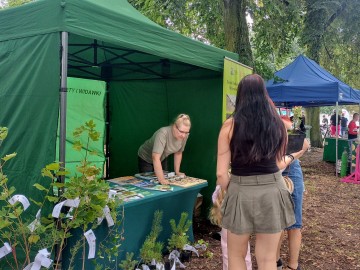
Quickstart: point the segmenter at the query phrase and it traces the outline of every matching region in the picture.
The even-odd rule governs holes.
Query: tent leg
[[[110,111],[109,102],[110,98],[109,87],[109,81],[106,81],[106,98],[105,102],[106,112],[105,119],[106,117],[105,125],[106,123],[106,131],[105,150],[105,167],[106,171],[105,178],[108,179],[110,178],[109,172],[110,166],[109,161],[110,163],[110,151],[109,147],[110,135]]]
[[[65,158],[66,144],[66,118],[67,96],[67,79],[68,57],[68,32],[62,32],[61,34],[62,48],[61,46],[62,51],[61,60],[61,77],[60,100],[60,125],[59,148],[59,162],[65,167],[66,156]],[[60,176],[60,182],[63,183],[65,182],[65,176]]]
[[[66,140],[66,118],[67,96],[67,83],[68,49],[68,32],[61,32],[61,53],[62,51],[61,60],[61,76],[60,99],[60,121],[59,126],[60,124],[59,145],[59,161],[64,168],[65,166],[65,154],[66,146],[65,148]],[[62,265],[62,251],[60,248],[59,244],[56,244],[54,248],[55,255],[54,264],[55,269],[61,269]],[[58,219],[56,224],[58,229],[61,230],[61,219]],[[59,179],[60,182],[63,183],[65,182],[65,177],[63,174]],[[63,189],[58,189],[58,197],[63,193]]]
[[[338,102],[336,102],[336,134],[335,132],[336,140],[336,157],[335,155],[336,165],[335,167],[336,171],[336,177],[338,177],[338,168],[337,170],[338,164],[338,138],[339,134],[338,125],[341,123],[338,123]]]

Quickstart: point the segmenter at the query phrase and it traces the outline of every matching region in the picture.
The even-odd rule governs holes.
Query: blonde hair
[[[174,121],[174,123],[176,126],[183,125],[187,127],[191,127],[191,123],[189,115],[185,114],[179,114]]]
[[[219,187],[219,190],[216,197],[213,201],[213,204],[210,210],[209,217],[209,219],[211,223],[220,227],[221,227],[222,221],[221,206],[226,193],[226,192]]]

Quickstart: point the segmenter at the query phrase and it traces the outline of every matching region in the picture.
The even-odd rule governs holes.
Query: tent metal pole
[[[105,125],[106,131],[105,150],[105,166],[106,170],[105,179],[109,179],[110,177],[110,172],[109,174],[110,166],[110,150],[109,146],[110,138],[110,107],[109,103],[110,99],[110,95],[109,91],[110,91],[109,81],[107,79],[106,84],[106,89],[105,114],[106,112],[105,117],[106,118]]]
[[[61,77],[60,100],[60,127],[59,150],[59,162],[63,165],[61,166],[65,166],[66,156],[65,158],[66,144],[66,118],[67,96],[67,79],[68,57],[68,32],[62,32],[61,35],[62,48],[61,63]],[[65,182],[65,176],[60,176],[60,182],[63,183]]]
[[[339,134],[338,125],[339,124],[338,121],[338,102],[336,102],[336,134],[335,132],[336,138],[336,159],[335,157],[336,163],[336,167],[335,165],[336,171],[336,178],[338,175],[338,167],[337,169],[338,165],[338,138]]]

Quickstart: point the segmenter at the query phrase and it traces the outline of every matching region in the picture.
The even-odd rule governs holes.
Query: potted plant
[[[49,255],[53,254],[55,261],[53,266],[55,270],[60,268],[59,261],[67,239],[72,235],[71,231],[77,229],[84,232],[89,231],[97,226],[97,218],[103,215],[103,207],[108,206],[113,220],[116,225],[116,208],[119,201],[108,200],[109,184],[99,176],[101,170],[88,161],[89,143],[99,139],[100,133],[96,131],[94,122],[90,120],[74,132],[74,137],[79,138],[74,144],[75,150],[86,149],[86,156],[77,169],[77,174],[67,183],[58,183],[58,178],[68,173],[59,162],[46,165],[41,171],[43,178],[33,185],[41,194],[36,199],[20,194],[16,194],[16,190],[13,186],[9,186],[7,176],[3,173],[3,169],[7,162],[16,157],[16,152],[0,158],[0,201],[2,205],[0,211],[4,214],[0,215],[0,231],[3,241],[7,243],[8,252],[6,260],[2,260],[0,268],[24,269],[34,261],[33,251],[40,250],[47,253],[46,249],[50,250]],[[72,249],[71,255],[75,256],[82,246],[83,252],[82,257],[83,265],[80,269],[85,269],[84,263],[85,259],[85,237],[76,242]],[[35,204],[38,211],[34,219],[24,218],[23,213],[31,203]],[[0,126],[0,146],[6,138],[8,133],[8,129]],[[86,135],[85,144],[80,141],[81,135]],[[119,253],[117,248],[112,255]],[[56,252],[53,251],[56,244],[57,246]]]
[[[170,225],[172,230],[172,234],[168,240],[168,247],[169,252],[176,250],[180,252],[180,261],[184,262],[186,261],[190,261],[192,251],[183,250],[184,246],[189,243],[188,237],[189,239],[189,237],[187,233],[192,224],[192,220],[188,220],[188,213],[184,212],[181,215],[180,219],[178,224],[177,225],[174,219],[170,219]]]
[[[125,270],[134,270],[135,266],[136,266],[137,262],[136,260],[133,260],[134,253],[129,253],[127,252],[126,254],[126,258],[120,262],[122,263],[119,264],[120,269]]]
[[[162,242],[158,242],[157,239],[162,229],[161,223],[162,217],[163,212],[158,210],[154,212],[154,217],[151,230],[149,234],[146,238],[140,250],[140,258],[142,263],[146,265],[151,269],[156,269],[156,263],[160,263],[162,260],[162,254],[163,244]]]
[[[198,256],[201,255],[206,258],[210,258],[210,260],[213,256],[213,254],[212,252],[208,250],[209,242],[206,241],[202,239],[199,239],[198,241],[194,243],[194,246],[197,250],[199,254],[198,255]]]

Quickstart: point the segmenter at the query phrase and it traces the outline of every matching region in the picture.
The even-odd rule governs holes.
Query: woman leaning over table
[[[217,183],[227,192],[222,205],[222,225],[227,231],[227,241],[229,265],[230,270],[246,270],[245,259],[249,238],[252,233],[256,234],[255,254],[259,270],[276,270],[276,253],[282,230],[295,222],[293,206],[290,194],[286,187],[278,167],[278,163],[285,162],[290,163],[293,158],[288,156],[284,158],[287,140],[286,129],[267,93],[263,79],[257,73],[243,78],[239,84],[236,99],[234,115],[224,123],[219,134],[218,145],[217,170]],[[228,176],[228,169],[231,165],[231,177]]]
[[[164,177],[163,170],[167,170],[167,157],[172,154],[174,154],[174,168],[176,175],[185,175],[179,171],[182,159],[182,155],[190,132],[191,124],[190,117],[185,114],[179,114],[170,126],[163,127],[156,131],[151,138],[150,138],[141,145],[138,151],[138,162],[139,172],[155,172],[156,176],[161,184],[170,184]]]

